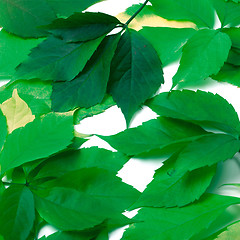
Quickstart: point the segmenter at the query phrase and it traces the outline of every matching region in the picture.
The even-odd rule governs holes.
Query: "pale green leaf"
[[[227,59],[228,55],[231,45],[231,41],[228,35],[217,30],[204,29],[196,32],[188,41],[183,48],[182,57],[180,61],[180,65],[177,72],[173,78],[173,88],[177,85],[181,88],[188,85],[194,85],[202,81],[208,77],[213,74],[217,74]]]
[[[237,222],[233,224],[228,227],[226,231],[222,232],[216,239],[217,240],[240,240],[240,222]]]

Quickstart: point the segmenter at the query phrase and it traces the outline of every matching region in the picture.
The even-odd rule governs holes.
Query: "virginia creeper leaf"
[[[81,107],[88,108],[100,103],[103,99],[105,95],[110,73],[110,65],[120,37],[120,35],[111,35],[113,36],[106,37],[101,44],[82,72],[74,79],[68,82],[58,82],[53,84],[52,101],[52,107],[54,111],[67,111],[73,109],[77,107]]]
[[[207,78],[213,74],[217,74],[227,59],[228,55],[231,45],[231,41],[228,35],[217,30],[202,29],[198,31],[191,37],[183,48],[182,59],[181,57],[180,65],[177,72],[173,78],[173,86],[174,88],[177,84],[179,87],[183,87],[189,84],[194,84]]]
[[[15,80],[20,79],[34,79],[38,78],[42,80],[65,81],[69,81],[73,79],[78,73],[82,71],[87,62],[94,52],[102,40],[103,38],[101,37],[92,41],[76,43],[66,43],[66,41],[56,38],[51,36],[41,43],[35,48],[31,52],[27,60],[26,60],[21,64],[17,67],[15,75],[13,76]]]
[[[0,232],[3,236],[5,240],[25,240],[29,234],[31,230],[35,218],[34,201],[33,196],[31,192],[27,187],[23,186],[19,186],[15,185],[16,186],[11,186],[5,190],[0,202],[1,215],[0,216]]]
[[[18,94],[17,89],[14,89],[13,93],[11,98],[0,104],[0,107],[7,120],[8,132],[10,133],[14,130],[20,127],[24,127],[27,123],[32,122],[35,118],[36,117],[32,114],[31,110],[26,103],[26,102],[21,99]]]
[[[80,108],[74,112],[74,124],[79,124],[79,122],[85,118],[94,116],[95,115],[102,113],[109,108],[115,105],[117,103],[115,103],[110,95],[105,95],[101,103],[95,105],[95,106],[88,108]]]
[[[61,150],[62,150],[70,144],[73,137],[73,119],[72,114],[68,113],[60,114],[50,113],[45,116],[41,118],[37,118],[32,122],[28,123],[25,127],[16,129],[12,133],[8,135],[3,149],[0,156],[1,171],[3,173],[8,170],[34,160],[47,157]]]
[[[240,125],[239,121],[238,116],[231,104],[230,104],[223,98],[217,94],[209,93],[211,92],[195,91],[185,90],[179,91],[177,90],[170,93],[162,93],[148,101],[147,104],[151,109],[157,113],[162,116],[180,119],[186,121],[191,122],[197,124],[201,126],[205,126],[224,131],[232,134],[238,136],[240,132]]]
[[[30,52],[30,49],[37,46],[42,40],[43,39],[24,39],[16,36],[12,34],[8,33],[4,30],[1,30],[0,33],[0,62],[1,66],[0,71],[0,79],[10,79],[14,73],[15,69],[27,56]]]
[[[178,240],[180,235],[182,239],[189,239],[203,229],[207,228],[224,210],[231,205],[236,204],[240,202],[239,198],[237,198],[212,194],[205,194],[199,201],[194,204],[189,205],[181,208],[142,208],[139,212],[139,214],[134,218],[143,222],[136,223],[130,226],[125,232],[123,236],[122,240],[136,240],[134,239],[143,240],[147,239],[156,240]]]
[[[137,32],[131,29],[127,29],[120,39],[112,64],[110,78],[109,91],[113,97],[114,100],[121,109],[125,117],[127,125],[129,125],[131,119],[134,114],[140,107],[143,102],[155,93],[163,82],[164,82],[162,69],[160,60],[155,50],[149,42]]]
[[[211,0],[212,4],[213,5],[222,24],[222,27],[224,27],[228,25],[231,26],[238,26],[240,23],[240,6],[238,3],[230,2],[232,1],[218,0]]]
[[[144,123],[142,125],[135,128],[130,128],[124,131],[112,136],[98,136],[102,139],[108,142],[111,146],[119,151],[131,156],[145,152],[147,152],[153,149],[163,148],[169,145],[173,145],[174,150],[174,144],[185,142],[192,141],[203,135],[209,134],[201,128],[193,124],[186,124],[185,122],[169,118],[159,117],[158,119],[154,119]]]
[[[37,37],[46,36],[46,32],[38,28],[38,26],[43,25],[49,24],[56,17],[50,6],[49,6],[45,0],[40,0],[36,1],[32,0],[0,0],[0,25],[6,30],[19,36],[24,37]]]
[[[131,208],[146,207],[174,207],[176,206],[181,207],[186,205],[194,201],[199,199],[200,197],[206,190],[210,184],[213,177],[216,171],[216,166],[200,168],[191,172],[182,171],[175,167],[175,162],[176,158],[175,155],[163,163],[165,164],[155,172],[154,179],[149,183],[147,187],[136,202]]]
[[[212,76],[213,79],[224,82],[228,82],[229,83],[237,86],[240,87],[240,67],[229,64],[226,63],[217,75]]]
[[[8,134],[7,125],[6,117],[3,114],[0,108],[0,150],[1,150],[4,144],[7,134]]]
[[[195,30],[191,28],[178,28],[158,27],[143,27],[139,32],[151,43],[157,52],[164,66],[176,60],[180,57],[182,52],[182,48],[188,40],[195,32]]]
[[[37,209],[41,216],[49,223],[62,230],[81,230],[93,227],[101,223],[105,220],[113,218],[122,212],[134,202],[139,197],[139,192],[130,186],[120,181],[120,179],[110,172],[106,170],[95,168],[87,168],[68,173],[61,177],[45,185],[45,190],[41,190],[35,191],[35,197]]]
[[[214,165],[215,163],[226,160],[231,158],[239,151],[240,147],[240,141],[233,137],[229,135],[223,134],[214,134],[212,135],[204,136],[188,144],[182,151],[179,155],[176,161],[176,169],[187,170],[191,171],[201,167]]]
[[[213,28],[214,22],[214,11],[209,1],[207,0],[194,0],[196,1],[188,0],[180,0],[176,1],[172,0],[150,0],[155,11],[158,14],[162,17],[171,20],[188,20],[193,22],[197,24],[198,27],[206,27]]]
[[[84,12],[86,13],[75,13],[66,19],[62,18],[57,19],[52,23],[43,28],[55,36],[65,40],[68,42],[74,42],[87,41],[95,39],[110,32],[118,24],[120,24],[119,20],[113,16],[102,13]]]

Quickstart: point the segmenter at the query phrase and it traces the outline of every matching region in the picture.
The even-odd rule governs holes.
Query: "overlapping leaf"
[[[162,74],[161,62],[155,50],[150,43],[137,32],[128,28],[125,33],[121,36],[112,64],[111,69],[109,89],[110,94],[112,95],[114,100],[121,109],[125,117],[128,126],[134,114],[140,107],[146,99],[150,98],[158,89],[163,82],[164,82]]]
[[[8,134],[7,123],[6,118],[3,114],[1,110],[0,111],[0,125],[1,129],[0,134],[0,148],[1,150],[3,146],[7,135]]]
[[[204,195],[197,203],[184,207],[180,208],[145,208],[141,209],[135,219],[143,222],[134,224],[127,229],[124,234],[122,240],[134,240],[136,239],[141,240],[149,239],[154,240],[178,240],[180,235],[182,239],[189,239],[193,236],[198,233],[203,229],[207,228],[225,209],[231,205],[236,204],[240,202],[239,198],[209,194]]]
[[[220,234],[218,236],[216,239],[217,240],[232,240],[230,239],[239,240],[240,238],[240,222],[237,222],[229,226],[228,227],[226,231],[224,231]]]
[[[231,41],[228,35],[217,30],[202,29],[198,31],[191,37],[183,48],[183,52],[179,67],[177,72],[173,78],[173,88],[177,85],[180,87],[198,83],[207,78],[213,74],[217,74],[227,59],[228,55],[231,45]]]
[[[73,109],[77,107],[81,107],[88,108],[100,103],[103,99],[105,95],[110,73],[110,67],[111,61],[115,52],[120,35],[111,35],[113,36],[106,37],[100,45],[96,52],[90,60],[87,65],[84,69],[76,78],[69,82],[59,83],[53,83],[52,104],[53,110],[58,111],[67,111]]]

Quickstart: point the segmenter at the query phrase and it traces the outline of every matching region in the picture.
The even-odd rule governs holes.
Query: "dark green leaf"
[[[117,103],[115,103],[110,95],[105,95],[101,103],[89,108],[80,108],[74,112],[74,124],[79,124],[79,122],[85,118],[94,116],[95,115],[102,113],[109,108],[115,105]]]
[[[177,72],[173,78],[173,86],[174,88],[177,84],[180,88],[190,84],[195,84],[207,78],[213,74],[217,74],[227,59],[228,55],[231,45],[231,41],[228,35],[217,30],[204,29],[198,31],[191,37],[183,48],[183,52],[179,67]]]
[[[50,6],[49,6],[45,0],[0,0],[0,25],[6,30],[17,35],[24,37],[37,37],[46,36],[46,32],[38,28],[38,26],[43,25],[49,24],[56,17]]]
[[[8,170],[34,160],[47,157],[57,152],[62,150],[70,144],[73,137],[73,118],[71,114],[58,114],[50,113],[45,116],[41,118],[37,118],[32,122],[28,123],[25,127],[16,129],[12,133],[7,136],[6,142],[0,156],[0,161],[2,174]]]
[[[175,152],[175,147],[178,143],[191,141],[195,140],[201,136],[208,133],[201,128],[195,125],[191,124],[186,124],[185,122],[169,118],[159,117],[158,119],[154,119],[144,123],[142,125],[135,128],[131,128],[112,136],[98,136],[102,139],[106,141],[114,148],[128,155],[134,155],[149,151],[154,149],[158,149],[166,147],[171,144]]]
[[[191,28],[178,28],[158,27],[143,27],[143,29],[139,31],[153,46],[157,52],[164,66],[178,59],[181,55],[183,46],[192,36],[195,32],[195,30]]]
[[[143,222],[133,224],[126,231],[123,236],[122,240],[144,240],[148,239],[155,240],[179,240],[179,236],[182,239],[189,239],[203,229],[207,228],[224,210],[231,205],[240,203],[239,198],[233,198],[233,197],[210,194],[207,194],[197,202],[188,206],[180,208],[145,208],[141,209],[135,219]]]
[[[149,42],[136,31],[129,29],[122,35],[120,40],[112,63],[111,70],[109,90],[114,100],[121,109],[126,119],[127,125],[129,125],[131,118],[144,102],[147,99],[153,95],[164,81],[161,64],[160,60],[155,50]]]
[[[231,158],[239,151],[240,147],[240,141],[233,137],[229,135],[223,134],[214,134],[212,135],[204,136],[187,145],[179,155],[176,161],[176,169],[181,169],[179,170],[185,171],[189,170],[190,171],[206,166],[211,166],[221,161],[224,161]]]
[[[38,78],[42,80],[65,81],[69,81],[78,75],[78,73],[82,71],[87,62],[90,58],[100,43],[102,41],[103,37],[90,41],[83,43],[66,43],[66,41],[53,37],[49,37],[35,48],[31,52],[27,60],[17,67],[14,77],[15,80],[22,79],[33,79]]]
[[[225,64],[218,74],[211,77],[213,78],[213,79],[224,82],[228,82],[229,83],[237,86],[240,87],[240,68],[239,66],[235,66],[230,64]]]
[[[0,203],[0,208],[1,212],[0,219],[0,232],[4,237],[5,240],[25,240],[29,234],[33,225],[34,219],[35,219],[34,202],[33,196],[31,192],[27,187],[22,186],[18,186],[14,185],[16,186],[11,186],[5,190]]]
[[[58,177],[65,174],[65,173],[79,169],[96,167],[108,170],[116,173],[116,172],[120,170],[123,166],[129,159],[129,158],[118,152],[113,152],[95,147],[85,148],[75,151],[69,151],[57,154],[56,156],[49,158],[37,167],[31,174],[33,179],[37,179],[51,177]]]
[[[117,24],[120,24],[119,20],[113,16],[102,13],[84,12],[86,13],[75,13],[66,19],[62,18],[57,19],[52,23],[43,28],[55,36],[65,40],[68,42],[72,42],[87,41],[95,39],[103,35],[108,33],[115,28]]]
[[[170,93],[162,93],[148,101],[147,104],[151,109],[157,113],[162,116],[180,119],[186,121],[194,123],[199,125],[221,130],[232,134],[238,136],[240,132],[240,125],[239,121],[238,116],[231,104],[228,103],[225,99],[218,95],[209,92],[197,91],[184,90],[182,91],[173,91]]]
[[[81,107],[88,108],[100,103],[103,99],[105,95],[110,73],[110,67],[111,61],[115,52],[120,35],[112,35],[105,38],[93,56],[87,64],[83,71],[76,78],[69,82],[58,82],[53,84],[52,103],[52,107],[54,111],[67,111],[73,109],[77,107]]]
[[[194,201],[199,199],[200,197],[206,190],[210,184],[213,177],[216,171],[216,166],[200,168],[191,172],[182,171],[175,167],[176,155],[166,161],[163,166],[156,171],[153,181],[146,188],[132,208],[145,207],[173,207],[177,206],[179,207],[184,206]]]
[[[240,28],[230,27],[232,28],[223,28],[221,31],[227,34],[228,34],[228,35],[230,38],[232,42],[232,47],[237,48],[239,48],[240,50]]]
[[[68,173],[61,177],[45,185],[45,190],[41,190],[35,191],[35,198],[38,212],[47,222],[62,230],[81,230],[93,227],[108,219],[120,218],[118,215],[131,205],[139,196],[139,192],[130,186],[124,183],[110,171],[96,168],[87,168]]]
[[[214,10],[208,0],[177,0],[179,1],[171,0],[150,0],[156,13],[160,15],[162,17],[171,20],[188,20],[194,22],[199,27],[206,27],[213,28],[214,24]]]
[[[213,5],[216,10],[218,17],[220,20],[222,24],[222,27],[229,25],[230,26],[238,26],[240,23],[240,6],[238,3],[230,2],[232,1],[220,0],[211,0],[211,1]]]
[[[228,56],[227,63],[237,66],[240,66],[240,49],[236,48],[231,48],[231,49]]]
[[[95,3],[103,1],[103,0],[64,0],[47,0],[47,1],[57,15],[68,17],[75,12],[80,12],[86,9]]]
[[[6,118],[3,114],[0,108],[0,150],[1,150],[3,146],[8,133],[7,124]]]
[[[1,41],[0,50],[0,62],[1,66],[0,71],[0,79],[10,79],[14,73],[17,66],[18,65],[25,59],[30,52],[30,49],[34,47],[42,41],[42,39],[24,39],[8,33],[4,30],[0,30],[0,43]]]

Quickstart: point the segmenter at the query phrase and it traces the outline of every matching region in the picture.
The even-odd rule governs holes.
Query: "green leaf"
[[[88,12],[83,13],[75,13],[66,19],[62,18],[57,19],[52,23],[43,28],[55,36],[65,40],[68,42],[72,42],[87,41],[95,39],[110,32],[115,28],[117,24],[120,24],[120,21],[116,18],[110,15],[98,12],[99,13]]]
[[[45,0],[40,0],[36,1],[32,0],[2,0],[0,3],[0,25],[7,31],[15,34],[22,37],[37,37],[46,36],[46,32],[38,28],[38,26],[43,25],[49,24],[53,20],[56,18],[55,14]]]
[[[34,191],[37,209],[41,217],[51,224],[62,230],[81,230],[93,227],[108,219],[116,218],[122,212],[132,204],[139,196],[139,192],[130,186],[124,183],[112,173],[106,170],[95,168],[87,168],[67,173],[67,174],[45,185],[45,190],[40,190]]]
[[[72,114],[65,113],[61,114],[50,113],[45,116],[41,118],[37,118],[32,122],[28,123],[25,127],[17,129],[8,135],[3,149],[1,153],[0,158],[1,169],[2,173],[6,172],[8,170],[34,160],[47,157],[57,152],[62,150],[70,144],[73,137],[73,119]]]
[[[221,31],[227,34],[230,38],[232,42],[232,47],[237,48],[239,48],[240,50],[240,28],[236,27],[233,27],[229,28],[223,28]]]
[[[80,12],[86,9],[95,3],[103,1],[103,0],[64,0],[58,1],[60,0],[47,0],[48,3],[52,8],[56,14],[67,17],[74,13],[75,11]]]
[[[185,90],[179,91],[177,90],[170,93],[162,93],[148,101],[147,104],[150,108],[158,114],[162,116],[180,119],[189,122],[194,123],[199,125],[216,129],[238,136],[240,132],[240,125],[239,121],[238,116],[231,104],[230,104],[223,98],[217,94],[209,93],[211,92],[195,91]]]
[[[240,49],[236,48],[231,48],[231,49],[228,56],[227,63],[237,66],[240,66]]]
[[[94,234],[84,234],[83,232],[83,234],[76,232],[57,232],[53,234],[48,236],[49,237],[45,237],[42,239],[41,237],[41,240],[92,240],[96,238],[93,238]]]
[[[217,240],[239,240],[240,232],[240,222],[235,222],[237,223],[232,224],[229,226],[228,226],[227,230],[223,232],[219,235],[218,236],[216,239]]]
[[[237,86],[240,87],[240,67],[229,64],[226,63],[217,75],[212,76],[213,79],[223,82],[227,82],[229,83]]]
[[[239,151],[240,147],[240,141],[229,135],[223,134],[214,134],[212,135],[204,136],[187,145],[182,151],[176,161],[176,168],[178,169],[191,171],[205,166],[210,166],[221,161],[224,161],[231,158]],[[195,160],[197,155],[197,161]]]
[[[79,122],[85,118],[94,116],[95,115],[102,113],[109,108],[115,105],[117,103],[115,103],[110,95],[105,95],[101,103],[89,108],[80,108],[74,112],[74,124],[79,124]]]
[[[37,46],[42,40],[43,39],[24,39],[8,33],[4,30],[0,30],[0,43],[1,41],[0,50],[0,62],[1,66],[0,71],[0,79],[10,79],[13,75],[15,71],[15,69],[27,56],[30,52],[30,49]]]
[[[228,55],[231,45],[231,41],[227,34],[223,33],[218,30],[203,29],[198,31],[191,37],[183,48],[183,52],[179,67],[177,72],[173,78],[173,84],[172,88],[176,86],[183,87],[190,84],[195,84],[207,78],[213,74],[217,74],[227,59]]]
[[[90,41],[86,42],[74,43],[66,43],[66,41],[56,38],[51,36],[44,41],[32,50],[27,60],[17,67],[15,75],[13,76],[14,80],[23,79],[34,79],[38,78],[42,80],[65,81],[69,81],[78,75],[78,73],[82,71],[87,62],[90,58],[100,43],[102,41],[103,37]]]
[[[157,52],[162,62],[163,66],[165,66],[172,62],[176,60],[181,56],[183,47],[188,40],[195,32],[195,30],[191,28],[179,28],[157,27],[144,27],[138,32],[140,33],[150,42]]]
[[[171,145],[171,148],[175,150],[177,144],[195,140],[201,136],[208,133],[201,128],[193,124],[186,124],[185,122],[169,118],[159,117],[158,119],[154,119],[144,123],[142,125],[135,128],[130,128],[124,131],[112,136],[98,136],[102,139],[108,142],[111,146],[119,151],[131,156],[134,155],[150,151],[150,150],[163,148]]]
[[[149,0],[152,4],[153,8],[157,14],[164,18],[171,20],[186,20],[194,22],[199,27],[206,27],[213,28],[214,24],[214,10],[208,0],[177,0],[179,1],[171,0]]]
[[[174,207],[176,206],[181,207],[186,205],[199,199],[200,197],[206,190],[210,184],[213,177],[216,171],[216,166],[200,168],[191,172],[182,171],[175,167],[175,163],[177,156],[173,155],[174,156],[166,161],[162,167],[157,170],[155,174],[151,183],[149,183],[147,187],[136,202],[131,208],[146,207]]]
[[[3,114],[0,108],[0,128],[1,126],[0,131],[0,150],[1,150],[3,146],[8,133],[7,124],[6,118]]]
[[[230,2],[232,1],[220,0],[211,0],[212,4],[213,5],[222,24],[222,27],[229,26],[238,26],[240,23],[240,6],[238,3]]]
[[[231,205],[240,203],[239,198],[211,194],[207,194],[194,204],[189,205],[181,208],[145,208],[141,209],[135,219],[143,222],[136,223],[130,226],[125,232],[123,236],[122,240],[136,240],[134,239],[143,240],[147,239],[156,240],[179,240],[179,236],[181,236],[181,239],[189,239],[193,236],[198,233],[203,229],[207,228],[225,209]]]
[[[31,192],[27,187],[21,186],[16,186],[11,186],[6,189],[1,199],[0,206],[1,211],[0,220],[0,232],[3,236],[5,240],[25,240],[29,234],[33,225],[34,219],[35,219],[34,202],[33,196]]]
[[[135,113],[145,101],[153,95],[164,81],[161,64],[160,60],[155,50],[149,42],[137,32],[131,29],[127,29],[120,39],[115,55],[112,62],[110,79],[109,90],[114,100],[121,109],[125,117],[127,125],[129,125],[130,121]]]
[[[119,33],[105,38],[83,70],[76,78],[69,82],[58,82],[53,84],[52,101],[52,107],[54,111],[66,111],[71,110],[77,107],[81,107],[88,108],[100,103],[103,99],[105,95],[109,78],[110,72],[110,65],[118,43],[120,37]]]
[[[56,155],[52,157],[47,159],[43,162],[35,169],[30,174],[31,178],[36,179],[51,177],[58,177],[63,175],[68,172],[84,168],[89,168],[96,167],[108,170],[116,173],[116,172],[120,170],[123,166],[129,159],[129,158],[122,154],[117,152],[113,152],[103,149],[95,147],[89,148],[83,148],[79,150],[75,151],[67,151]]]

